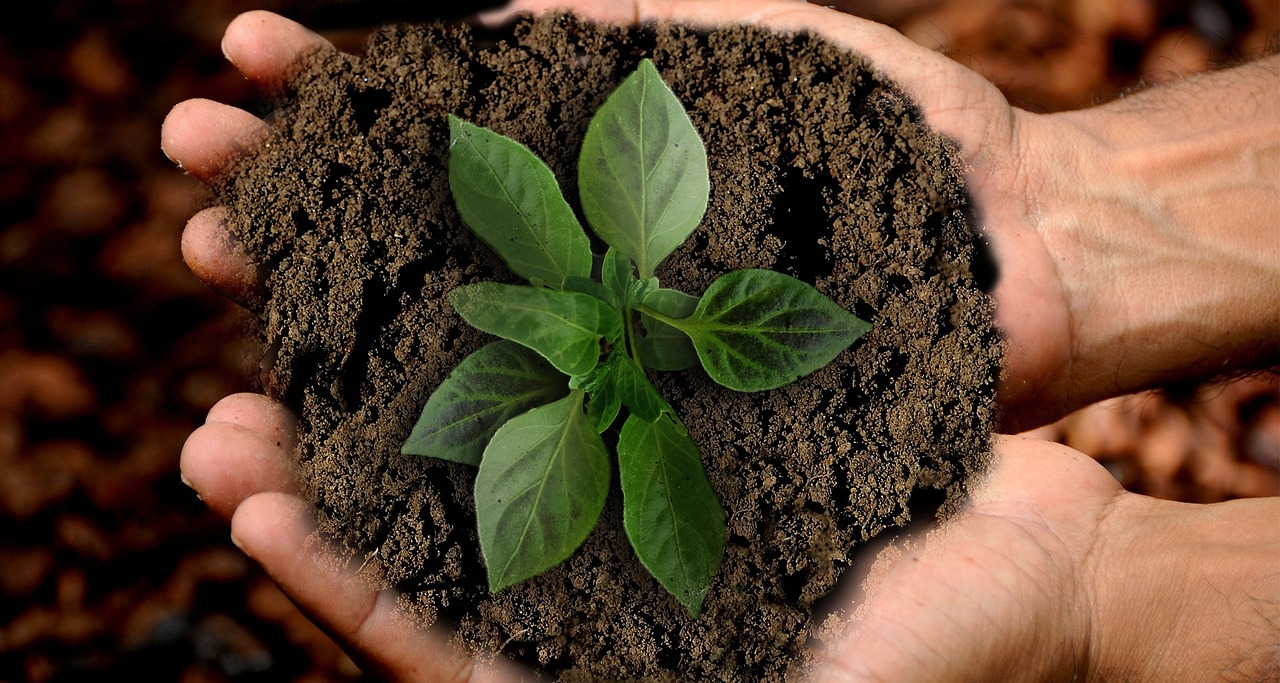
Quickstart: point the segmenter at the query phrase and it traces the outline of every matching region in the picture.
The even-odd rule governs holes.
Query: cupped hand
[[[1237,501],[1208,507],[1164,502],[1124,492],[1097,462],[1064,446],[1018,437],[999,437],[991,470],[976,485],[966,509],[939,529],[901,543],[874,561],[863,598],[851,595],[851,627],[823,646],[813,681],[1203,680],[1227,670],[1254,681],[1275,672],[1274,646],[1280,611],[1280,577],[1274,570],[1280,539],[1271,522],[1280,512],[1278,499]],[[181,460],[185,478],[213,509],[232,518],[232,539],[368,672],[389,680],[464,681],[512,681],[533,676],[498,658],[478,664],[453,647],[445,634],[417,627],[398,610],[395,590],[375,590],[316,537],[311,508],[299,495],[292,462],[293,418],[287,410],[260,395],[240,394],[222,400],[188,441]]]
[[[1096,642],[1093,579],[1110,555],[1094,552],[1107,537],[1111,515],[1128,504],[1112,478],[1089,458],[1053,444],[1010,438],[997,443],[997,461],[967,511],[932,536],[877,564],[868,598],[861,603],[852,630],[826,647],[815,681],[1051,680],[1086,670]],[[300,495],[292,464],[293,422],[288,410],[257,394],[236,394],[213,407],[206,423],[190,437],[182,455],[183,475],[213,510],[231,518],[233,540],[369,673],[389,680],[506,681],[529,676],[500,660],[478,666],[451,646],[446,635],[417,627],[398,610],[395,590],[375,590],[316,538],[312,512]]]

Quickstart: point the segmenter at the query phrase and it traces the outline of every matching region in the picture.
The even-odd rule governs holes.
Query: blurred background
[[[239,12],[260,7],[306,17],[306,7],[280,0],[54,0],[27,6],[0,31],[0,681],[80,680],[111,673],[184,681],[339,681],[360,679],[359,670],[230,544],[227,524],[209,513],[178,476],[182,441],[222,395],[255,388],[256,367],[247,314],[222,300],[192,276],[181,261],[178,239],[185,220],[209,200],[198,183],[172,167],[158,148],[160,122],[175,102],[198,96],[253,107],[255,93],[223,60],[218,44],[223,28]],[[1001,87],[1014,103],[1038,112],[1090,106],[1149,85],[1257,56],[1280,30],[1280,3],[1270,0],[840,0],[839,8],[889,23],[913,39],[972,67]],[[1200,502],[1280,494],[1280,385],[1272,375],[1221,383],[1173,387],[1094,405],[1036,433],[1095,456],[1129,489],[1169,499]],[[351,49],[359,45],[361,29],[334,28],[326,33]],[[383,10],[398,3],[368,3]]]

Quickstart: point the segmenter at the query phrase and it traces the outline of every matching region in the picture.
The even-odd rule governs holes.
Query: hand
[[[1009,341],[1004,382],[1000,397],[1008,422],[1033,426],[1095,397],[1081,397],[1068,406],[1054,407],[1052,416],[1043,415],[1033,399],[1042,395],[1061,395],[1062,369],[1070,365],[1073,330],[1067,296],[1050,255],[1028,217],[1026,158],[1037,152],[1017,142],[1035,138],[1019,131],[1035,118],[1011,107],[990,83],[946,58],[911,43],[891,29],[805,3],[782,0],[714,1],[708,2],[643,3],[645,11],[683,21],[710,24],[727,17],[788,29],[815,28],[836,42],[861,51],[904,86],[921,104],[929,124],[960,143],[969,171],[967,179],[999,265],[1000,278],[996,291],[998,322]],[[184,169],[206,181],[216,177],[228,161],[270,134],[265,124],[246,112],[205,100],[192,100],[176,106],[162,133],[163,147]],[[284,87],[283,69],[304,50],[334,49],[316,35],[291,22],[277,24],[254,12],[233,23],[224,45],[244,75],[271,91]],[[253,301],[261,280],[222,225],[223,209],[213,208],[200,213],[189,222],[183,238],[183,254],[196,274],[238,302]],[[579,0],[574,8],[587,17],[605,21],[631,18],[624,4]],[[262,36],[268,30],[280,34],[271,41]]]
[[[1199,506],[1165,502],[1123,492],[1113,478],[1092,459],[1062,446],[1012,436],[997,441],[993,468],[975,490],[966,511],[940,529],[877,562],[851,630],[826,646],[815,681],[915,681],[1103,679],[1200,680],[1229,669],[1252,681],[1275,669],[1274,648],[1280,616],[1280,581],[1273,566],[1280,553],[1280,538],[1271,522],[1280,514],[1280,498]],[[293,423],[287,410],[259,395],[243,394],[223,399],[189,440],[182,459],[183,474],[214,510],[232,518],[232,538],[367,671],[390,680],[516,681],[522,673],[501,660],[478,667],[449,646],[444,634],[416,629],[397,609],[394,590],[373,591],[315,540],[311,509],[298,495],[292,467]]]

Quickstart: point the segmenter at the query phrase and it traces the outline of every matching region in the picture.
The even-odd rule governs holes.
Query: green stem
[[[635,363],[643,367],[640,363],[635,338],[632,319],[634,311],[630,306],[623,308],[624,336],[628,354]]]
[[[684,330],[684,326],[680,324],[683,319],[679,318],[673,318],[647,306],[639,305],[636,310],[657,320],[673,327],[677,329]]]

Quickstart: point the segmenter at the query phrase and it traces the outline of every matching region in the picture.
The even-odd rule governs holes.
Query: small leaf
[[[409,437],[401,449],[401,454],[429,456],[471,465],[479,465],[485,448],[498,428],[514,416],[563,397],[568,391],[566,377],[535,352],[513,342],[503,340],[487,344],[466,357],[432,393]]]
[[[615,343],[622,335],[621,315],[607,304],[587,294],[489,282],[482,282],[455,288],[449,295],[452,305],[468,323],[479,329],[513,341],[536,351],[562,372],[571,376],[584,375],[594,368],[599,359],[601,337]]]
[[[655,317],[684,331],[692,340],[702,364],[712,379],[726,387],[743,392],[768,390],[785,385],[824,366],[869,329],[868,324],[849,313],[808,284],[784,274],[765,270],[742,270],[728,273],[714,281],[701,298],[693,314],[682,319],[659,315]]]
[[[612,391],[590,396],[587,408],[587,419],[595,428],[597,432],[602,434],[613,424],[620,412],[622,404],[620,395]]]
[[[591,296],[611,305],[614,305],[614,301],[609,293],[601,283],[590,278],[578,276],[571,276],[566,278],[562,286],[563,290],[583,293]]]
[[[601,281],[606,291],[610,294],[612,303],[620,309],[626,306],[629,293],[632,283],[636,281],[630,259],[617,250],[611,247],[606,251],[601,268]]]
[[[659,285],[659,279],[654,277],[643,279],[634,279],[631,283],[628,293],[627,300],[627,305],[632,308],[644,301],[650,294],[658,289]]]
[[[526,147],[513,140],[450,115],[449,181],[454,201],[464,221],[472,231],[495,250],[515,273],[531,281],[542,281],[556,288],[569,276],[590,277],[592,260],[588,238],[561,193],[554,175],[547,165]]]
[[[623,494],[624,526],[633,547],[644,566],[695,618],[700,611],[703,600],[724,556],[725,514],[705,474],[698,447],[665,415],[654,422],[647,422],[633,415],[625,422],[618,441],[619,473]]]
[[[679,100],[661,78],[651,61],[646,59],[607,99],[589,123],[579,159],[579,192],[584,214],[597,235],[637,263],[640,278],[649,278],[659,263],[686,239],[704,217],[709,194],[709,180],[705,148]]]
[[[588,423],[583,412],[583,393],[575,391],[561,400],[521,414],[500,427],[483,454],[475,485],[476,514],[481,548],[487,566],[489,589],[494,592],[539,574],[568,558],[583,542],[600,516],[609,487],[610,465],[607,450],[598,433]]]
[[[624,353],[611,353],[590,372],[583,376],[570,378],[570,389],[581,390],[587,394],[587,420],[595,426],[598,433],[602,433],[612,425],[622,406],[621,397],[613,388],[610,378],[613,366]]]
[[[640,319],[647,333],[637,337],[635,343],[638,358],[645,367],[662,371],[684,370],[699,365],[699,360],[691,339],[684,332],[643,313]],[[683,318],[692,314],[698,303],[698,298],[676,290],[666,289],[656,289],[644,296],[643,305],[672,318]]]
[[[617,354],[621,358],[613,366],[610,373],[610,383],[624,405],[632,415],[646,421],[655,421],[664,412],[674,412],[649,380],[640,366],[628,356]]]

